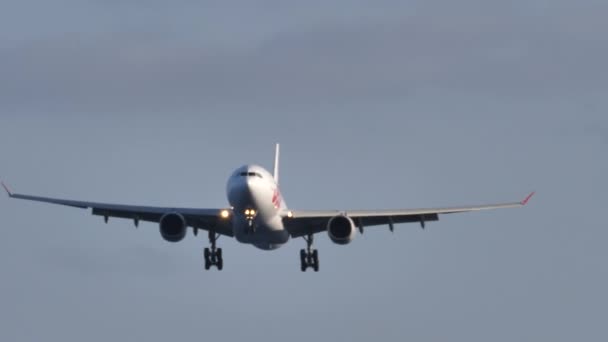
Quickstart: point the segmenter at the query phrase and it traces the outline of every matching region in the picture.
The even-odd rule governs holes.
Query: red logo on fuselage
[[[281,196],[280,192],[278,188],[277,187],[274,191],[272,198],[272,202],[275,208],[277,209],[280,207],[281,203]]]

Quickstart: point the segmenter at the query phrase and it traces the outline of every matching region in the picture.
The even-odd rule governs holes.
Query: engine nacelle
[[[353,241],[356,235],[356,227],[353,221],[349,216],[339,215],[334,217],[329,220],[327,228],[328,234],[330,238],[333,242],[337,244],[344,245],[349,243]]]
[[[161,235],[166,241],[173,242],[178,242],[184,239],[186,235],[187,231],[186,221],[182,215],[177,213],[168,213],[161,217],[159,225]]]

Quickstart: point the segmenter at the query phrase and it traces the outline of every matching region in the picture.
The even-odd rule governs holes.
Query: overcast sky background
[[[298,253],[306,244],[300,238],[274,252],[266,252],[223,238],[218,242],[224,250],[225,270],[204,272],[202,258],[206,236],[189,237],[179,244],[164,243],[155,224],[142,224],[137,231],[129,221],[113,220],[107,225],[86,211],[0,198],[0,340],[7,341],[154,341],[247,340],[454,341],[599,341],[608,339],[606,320],[608,316],[608,229],[604,215],[608,198],[608,67],[608,6],[605,1],[306,1],[23,1],[4,0],[0,6],[0,176],[18,192],[78,199],[135,204],[201,207],[226,206],[225,182],[232,169],[251,161],[271,168],[274,142],[282,142],[282,190],[289,206],[300,209],[410,208],[518,200],[534,189],[538,192],[528,208],[448,216],[422,230],[416,225],[399,225],[393,235],[385,227],[369,228],[348,247],[336,246],[323,233],[315,240],[322,261],[320,273],[300,273]]]

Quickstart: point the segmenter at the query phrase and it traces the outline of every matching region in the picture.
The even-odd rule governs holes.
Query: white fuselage
[[[289,240],[289,232],[285,229],[282,221],[287,212],[286,206],[281,194],[277,183],[272,175],[262,167],[255,165],[246,165],[236,169],[227,181],[227,198],[233,209],[232,222],[234,236],[239,242],[253,245],[264,250],[272,250],[278,248]],[[251,216],[251,212],[256,213]]]

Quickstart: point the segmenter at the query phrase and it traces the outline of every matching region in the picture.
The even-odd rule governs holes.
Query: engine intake
[[[181,214],[175,213],[168,213],[161,218],[159,223],[161,236],[167,241],[172,242],[178,242],[184,239],[187,231],[186,226],[186,222],[184,218]]]
[[[342,215],[333,217],[329,220],[327,228],[328,234],[333,243],[344,245],[349,243],[353,241],[356,235],[356,227],[353,221],[350,217]]]

